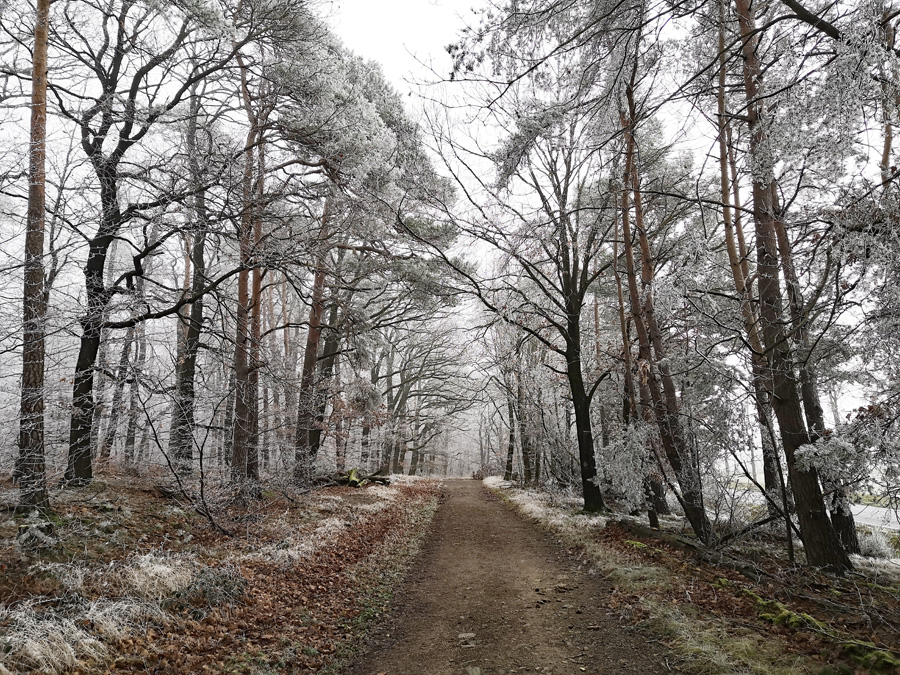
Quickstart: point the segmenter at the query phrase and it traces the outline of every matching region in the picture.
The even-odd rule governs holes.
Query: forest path
[[[530,671],[557,674],[597,673],[636,674],[668,673],[665,649],[646,634],[624,624],[605,606],[604,598],[611,590],[602,580],[588,574],[534,523],[527,522],[495,497],[476,480],[453,480],[445,482],[446,499],[439,509],[421,557],[412,571],[405,588],[398,592],[395,613],[374,637],[371,646],[348,671],[352,675],[481,675]]]

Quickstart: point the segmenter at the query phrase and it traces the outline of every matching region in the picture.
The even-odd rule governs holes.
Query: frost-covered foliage
[[[900,425],[896,404],[898,399],[894,395],[880,404],[874,404],[857,410],[855,415],[833,432],[820,439],[813,445],[804,446],[799,453],[801,465],[815,467],[825,478],[883,498],[896,510],[900,503]]]
[[[527,171],[527,161],[537,139],[541,137],[552,137],[562,131],[558,125],[564,121],[564,111],[558,106],[546,106],[539,101],[525,102],[524,111],[517,119],[515,131],[507,137],[501,146],[493,154],[493,160],[497,167],[497,184],[503,187],[521,167]]]
[[[243,591],[245,582],[237,567],[227,564],[212,566],[201,563],[196,556],[155,551],[108,563],[88,566],[74,562],[41,564],[32,569],[35,574],[49,574],[60,582],[66,594],[49,602],[44,598],[10,606],[0,605],[0,672],[37,672],[51,674],[72,672],[99,667],[113,655],[112,643],[130,636],[143,634],[149,627],[167,625],[177,620],[173,610],[189,610],[192,617],[201,619],[211,607],[234,603]]]
[[[240,557],[244,559],[251,559],[264,560],[282,564],[295,563],[309,557],[332,541],[341,534],[347,532],[352,525],[351,521],[336,517],[328,517],[323,520],[310,532],[297,532],[277,544],[260,547]]]
[[[199,568],[195,558],[181,555],[162,555],[149,553],[134,558],[124,569],[124,577],[127,584],[138,596],[146,599],[159,601],[189,586]]]
[[[649,470],[654,466],[650,448],[651,440],[656,432],[650,425],[639,421],[631,425],[615,436],[609,444],[599,449],[598,455],[602,460],[600,464],[604,481],[608,484],[613,492],[622,499],[621,508],[627,512],[642,509],[646,502],[645,486],[644,482]]]
[[[286,565],[300,564],[342,537],[351,535],[353,528],[365,528],[370,520],[396,500],[398,491],[393,487],[374,484],[366,487],[364,492],[360,491],[358,499],[345,499],[337,495],[320,495],[315,498],[314,509],[321,517],[314,520],[311,528],[299,528],[276,522],[273,529],[285,532],[284,538],[277,542],[258,547],[233,557],[238,564],[243,560],[258,560]],[[391,484],[407,484],[423,479],[417,476],[391,475]]]
[[[895,584],[900,583],[900,557],[889,558],[886,556],[882,557],[877,555],[870,557],[853,555],[853,561],[855,566],[868,577],[876,581],[887,584]]]
[[[103,590],[105,594],[135,597],[157,603],[188,587],[197,574],[203,567],[194,556],[156,551],[129,557],[102,567],[87,567],[72,563],[44,563],[37,567],[38,571],[47,572],[56,578],[67,591],[79,593],[89,590]]]
[[[5,668],[7,672],[39,672],[51,675],[74,671],[81,663],[97,663],[108,655],[108,648],[92,634],[78,625],[76,619],[46,612],[36,612],[33,606],[23,605],[14,609],[0,608],[0,622],[4,626],[0,631],[0,668]]]

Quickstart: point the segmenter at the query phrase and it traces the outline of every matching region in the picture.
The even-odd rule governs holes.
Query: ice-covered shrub
[[[635,422],[623,430],[621,434],[614,436],[607,445],[599,449],[599,466],[604,481],[614,488],[615,497],[621,501],[621,508],[626,512],[645,507],[644,477],[648,474],[648,454],[649,440],[653,432],[651,426],[642,422]]]
[[[886,535],[882,530],[876,529],[864,528],[859,531],[858,536],[860,547],[860,551],[863,556],[871,558],[888,559],[892,557],[894,553]]]
[[[124,566],[123,577],[130,590],[142,598],[160,601],[188,587],[193,580],[197,566],[196,561],[188,556],[147,553],[133,558]]]

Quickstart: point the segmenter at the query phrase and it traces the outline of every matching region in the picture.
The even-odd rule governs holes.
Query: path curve
[[[477,481],[446,480],[446,499],[438,511],[422,555],[411,573],[405,588],[398,592],[395,613],[374,637],[371,646],[348,671],[349,675],[482,675],[498,673],[537,672],[558,674],[603,673],[627,675],[668,673],[665,650],[653,637],[628,625],[605,607],[604,598],[611,588],[578,566],[550,537],[507,507]]]

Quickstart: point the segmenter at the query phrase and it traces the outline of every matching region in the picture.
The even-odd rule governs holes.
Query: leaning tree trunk
[[[811,348],[808,325],[804,317],[804,301],[793,262],[792,249],[784,224],[777,219],[775,225],[783,277],[786,285],[789,307],[796,341],[802,351],[799,362],[800,391],[811,444],[815,442],[824,435],[826,429],[823,410],[819,396],[817,375],[815,367],[811,360]],[[847,552],[857,554],[861,552],[857,531],[846,488],[838,482],[822,482],[829,494],[831,520],[840,541]]]
[[[841,573],[853,567],[827,515],[817,473],[814,469],[801,469],[797,464],[795,451],[811,442],[804,422],[801,401],[794,373],[794,355],[785,327],[788,323],[784,315],[779,277],[779,260],[777,240],[777,186],[773,175],[754,171],[752,177],[753,212],[756,230],[757,268],[761,324],[773,394],[772,405],[779,427],[808,564]],[[744,85],[747,104],[747,119],[750,132],[751,160],[756,167],[772,166],[769,145],[764,122],[760,87],[762,68],[757,54],[758,36],[750,0],[735,0],[742,42],[741,47],[744,66]]]
[[[635,158],[636,150],[633,129],[635,110],[632,73],[632,83],[626,89],[630,119],[623,118],[623,127],[626,131],[626,155],[623,179],[624,186],[622,198],[622,227],[630,300],[639,346],[639,370],[646,369],[646,376],[641,378],[642,401],[646,410],[649,406],[658,427],[664,452],[681,489],[681,504],[697,538],[708,544],[713,536],[712,527],[704,506],[700,473],[688,451],[685,436],[680,421],[677,396],[673,379],[665,361],[666,355],[661,333],[656,321],[652,296],[653,266],[649,241],[643,222],[642,201]],[[629,192],[634,195],[635,226],[641,251],[641,278],[645,299],[641,302],[629,217]]]
[[[782,488],[776,463],[779,459],[770,438],[772,416],[771,405],[771,382],[765,381],[765,358],[756,307],[749,278],[749,261],[740,221],[740,208],[732,211],[729,166],[728,141],[731,135],[725,107],[727,56],[725,49],[725,26],[724,5],[726,0],[719,0],[719,28],[718,33],[719,65],[717,99],[720,182],[726,249],[732,276],[739,299],[745,332],[751,351],[751,367],[752,383],[763,452],[764,488],[770,499],[767,503],[770,516],[777,517],[779,512],[774,505],[783,501],[781,493]]]
[[[613,272],[615,281],[619,323],[622,341],[622,352],[624,376],[624,389],[622,403],[622,417],[625,428],[629,428],[637,416],[637,406],[634,377],[632,370],[631,342],[628,329],[622,281],[618,266],[619,219],[617,210],[615,218],[615,226],[613,246]],[[656,454],[652,447],[653,439],[648,439],[648,451],[650,462],[644,481],[644,488],[648,517],[651,527],[659,528],[659,515],[667,515],[670,511],[665,496],[666,492],[664,483],[659,471],[653,469]],[[644,418],[651,424],[655,421],[649,407],[644,405]],[[627,200],[627,194],[622,197]]]

